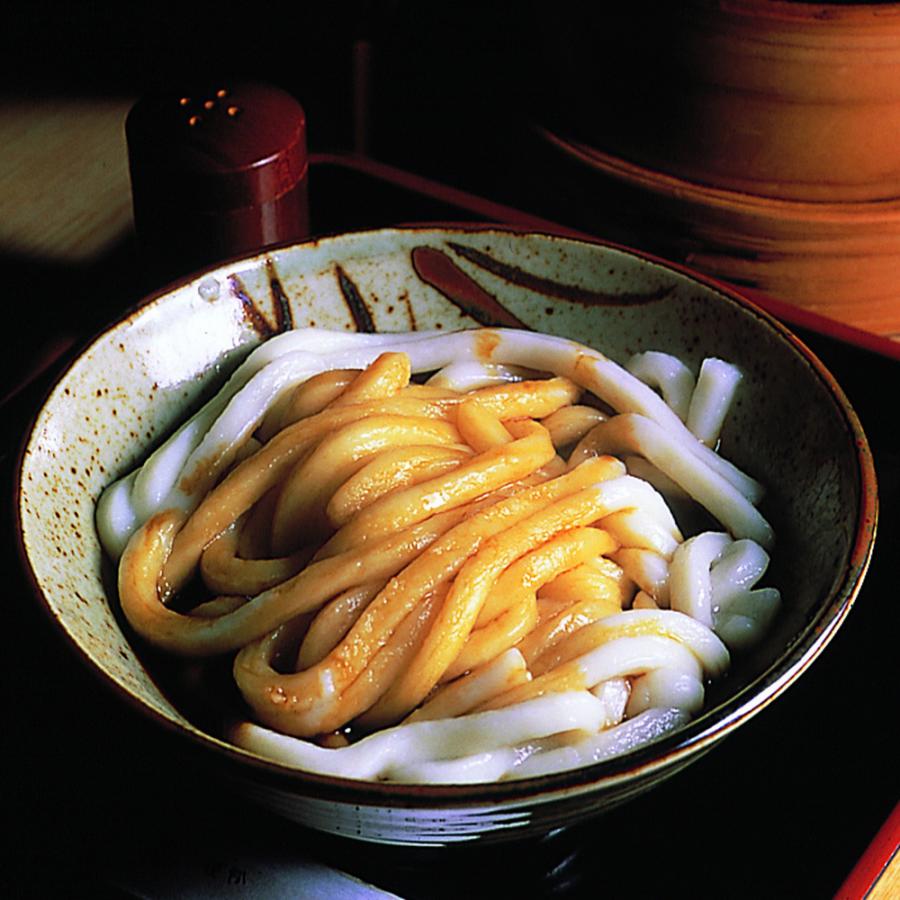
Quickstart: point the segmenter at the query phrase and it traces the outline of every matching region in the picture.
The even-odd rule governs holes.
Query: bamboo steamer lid
[[[682,3],[661,5],[652,18],[644,15],[640,4],[627,9],[605,31],[602,44],[609,69],[598,63],[597,83],[616,83],[616,92],[604,94],[603,114],[581,133],[596,147],[643,165],[702,184],[781,199],[841,201],[881,200],[900,196],[900,3],[864,5],[780,2],[776,0],[688,0]],[[646,52],[618,52],[617,47],[642,47]]]

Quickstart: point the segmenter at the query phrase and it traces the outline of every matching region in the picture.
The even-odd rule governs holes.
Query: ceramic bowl
[[[102,679],[126,701],[223,767],[229,784],[290,818],[322,831],[378,842],[438,845],[470,840],[500,840],[535,835],[601,812],[647,789],[699,757],[781,694],[822,651],[849,611],[864,576],[874,539],[876,499],[872,462],[861,427],[840,389],[811,353],[774,320],[739,297],[703,279],[621,248],[542,234],[483,229],[412,228],[340,235],[227,263],[157,294],[98,336],[60,377],[37,416],[21,459],[17,501],[21,548],[42,605],[54,623]],[[430,328],[456,329],[485,324],[526,327],[576,337],[621,361],[643,348],[673,351],[695,367],[707,353],[730,359],[746,371],[746,386],[722,439],[723,452],[769,487],[763,507],[779,538],[769,578],[785,598],[783,613],[762,645],[736,662],[729,677],[709,691],[706,710],[687,727],[638,752],[586,768],[528,780],[478,786],[414,786],[358,782],[304,774],[235,748],[190,720],[154,677],[143,648],[120,624],[111,578],[94,528],[94,506],[103,486],[132,469],[265,337],[290,326],[389,331]]]

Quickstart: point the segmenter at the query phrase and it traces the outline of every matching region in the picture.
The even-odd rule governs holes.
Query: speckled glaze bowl
[[[322,831],[379,842],[438,845],[476,839],[499,840],[537,834],[600,812],[646,790],[694,760],[777,697],[822,651],[850,609],[867,568],[874,538],[877,503],[873,467],[865,437],[841,390],[809,351],[770,317],[717,285],[623,249],[548,235],[485,229],[412,228],[346,235],[293,246],[225,264],[151,298],[94,340],[57,382],[37,417],[22,456],[17,500],[22,554],[47,614],[88,663],[122,698],[211,758],[237,789],[295,820]],[[725,454],[769,486],[763,508],[779,538],[768,580],[781,589],[785,606],[770,636],[756,651],[736,660],[729,678],[709,690],[706,711],[681,731],[630,755],[576,771],[495,785],[418,787],[363,783],[300,773],[237,749],[189,721],[145,665],[143,648],[119,625],[110,567],[102,555],[94,525],[94,505],[103,487],[138,464],[260,340],[291,325],[385,331],[483,325],[519,326],[575,337],[621,361],[644,348],[674,352],[694,366],[711,353],[740,364],[748,376],[721,442]]]

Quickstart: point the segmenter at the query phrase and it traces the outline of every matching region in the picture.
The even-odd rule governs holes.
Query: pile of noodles
[[[229,736],[238,745],[292,766],[352,778],[453,784],[525,777],[587,764],[643,745],[687,721],[704,706],[704,684],[727,671],[731,651],[758,641],[779,607],[778,591],[755,586],[766,570],[774,534],[758,508],[761,486],[715,452],[718,434],[741,378],[736,367],[707,358],[696,375],[671,355],[647,351],[622,367],[596,351],[569,340],[510,329],[366,335],[303,328],[274,338],[253,352],[220,391],[137,470],[107,489],[97,507],[97,525],[104,547],[119,563],[119,595],[124,615],[141,638],[173,654],[194,658],[234,654],[233,673],[248,713]],[[685,539],[669,507],[689,500],[722,526]],[[202,595],[189,609],[184,597]]]

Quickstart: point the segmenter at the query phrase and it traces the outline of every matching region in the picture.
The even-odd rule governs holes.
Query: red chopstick
[[[856,900],[870,896],[875,896],[872,891],[879,890],[877,895],[886,898],[897,895],[894,891],[900,890],[900,802],[894,808],[836,894],[834,900]]]

